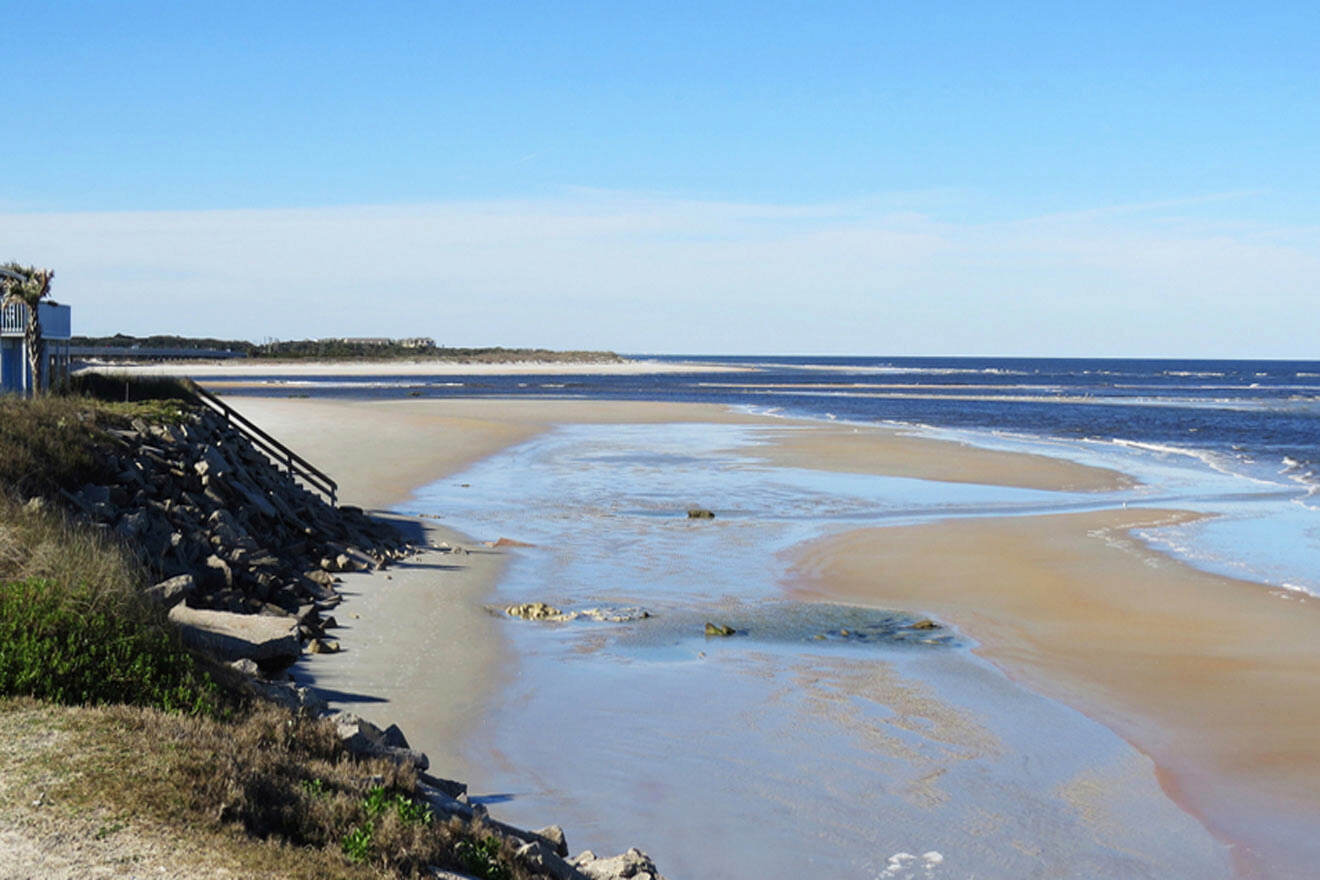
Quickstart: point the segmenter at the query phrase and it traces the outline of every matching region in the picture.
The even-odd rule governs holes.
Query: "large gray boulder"
[[[540,840],[535,840],[520,847],[516,850],[517,857],[541,874],[545,874],[556,880],[586,880],[586,876],[574,866],[555,853],[552,847]]]
[[[568,847],[565,833],[562,827],[555,825],[551,825],[532,831],[532,835],[549,844],[557,855],[564,857],[568,857]]]
[[[195,609],[181,604],[173,607],[169,613],[169,620],[178,627],[185,643],[210,653],[224,661],[250,659],[263,664],[271,665],[279,663],[290,664],[301,656],[296,619],[257,615],[240,614],[222,611]]]
[[[384,731],[370,722],[352,713],[340,711],[328,716],[335,725],[339,737],[349,752],[360,756],[389,758],[399,764],[410,764],[421,772],[429,768],[429,760],[426,754],[406,746],[407,740],[396,725],[391,725],[388,731]]]
[[[191,574],[184,574],[160,582],[148,588],[144,591],[149,599],[166,607],[171,608],[188,598],[195,590],[195,580]]]
[[[250,690],[263,698],[296,711],[305,711],[319,715],[328,710],[327,702],[314,691],[290,681],[282,682],[268,682],[255,677],[246,682]]]

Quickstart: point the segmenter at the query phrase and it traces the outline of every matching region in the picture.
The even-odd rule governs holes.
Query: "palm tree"
[[[26,267],[14,262],[0,264],[0,309],[13,304],[21,304],[26,307],[27,320],[24,330],[24,342],[31,378],[33,394],[39,393],[41,386],[41,368],[45,360],[45,345],[40,324],[39,311],[40,301],[48,297],[54,275],[53,270]]]

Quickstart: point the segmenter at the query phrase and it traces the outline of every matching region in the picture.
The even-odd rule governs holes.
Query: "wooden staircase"
[[[323,495],[332,506],[337,504],[337,483],[320,470],[295,453],[218,397],[190,380],[188,386],[201,402],[221,415],[228,425],[239,432],[276,463],[309,488]]]

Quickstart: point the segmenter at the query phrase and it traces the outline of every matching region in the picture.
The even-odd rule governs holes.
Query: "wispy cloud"
[[[255,338],[355,334],[431,335],[450,343],[609,347],[621,350],[935,353],[1298,355],[1311,351],[1318,327],[1309,304],[1320,269],[1320,238],[1310,229],[1223,228],[1152,214],[1186,205],[1186,199],[988,224],[954,222],[929,213],[895,210],[883,200],[794,205],[688,201],[655,195],[584,190],[546,199],[285,210],[0,215],[1,255],[56,267],[58,297],[74,305],[77,326],[89,332],[180,332]]]

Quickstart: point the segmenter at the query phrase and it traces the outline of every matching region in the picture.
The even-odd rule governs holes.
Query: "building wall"
[[[27,385],[26,381],[27,365],[21,338],[0,338],[0,391],[7,393],[20,393],[26,390]]]

